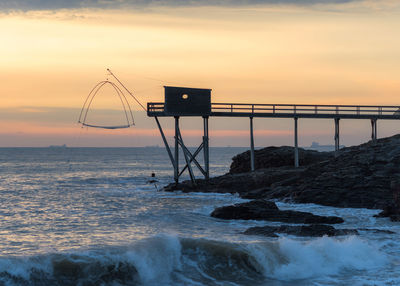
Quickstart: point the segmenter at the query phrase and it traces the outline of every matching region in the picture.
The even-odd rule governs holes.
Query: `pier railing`
[[[163,113],[164,111],[164,109],[165,103],[161,102],[150,102],[148,103],[147,104],[147,112],[150,113]]]
[[[398,119],[400,118],[400,106],[384,106],[362,105],[316,105],[294,104],[257,104],[235,103],[211,103],[211,116],[246,117],[289,117],[330,118],[334,118],[338,117],[343,118],[359,118]],[[164,110],[164,103],[156,102],[154,103],[148,103],[148,114],[151,116],[163,116]]]

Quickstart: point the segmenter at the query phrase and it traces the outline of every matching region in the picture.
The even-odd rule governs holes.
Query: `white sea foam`
[[[161,234],[156,236],[147,238],[124,247],[114,248],[109,248],[76,252],[53,254],[49,254],[38,256],[26,257],[4,258],[0,259],[0,284],[5,282],[5,285],[20,285],[21,283],[37,285],[47,285],[64,281],[71,283],[84,284],[92,279],[112,279],[112,285],[118,284],[122,280],[131,283],[138,280],[144,285],[172,285],[171,278],[171,272],[180,270],[182,266],[181,261],[181,245],[178,236]],[[108,286],[108,280],[104,280]]]
[[[365,270],[378,268],[384,266],[388,261],[385,255],[364,241],[355,236],[351,236],[343,239],[339,239],[326,237],[305,241],[294,240],[287,238],[283,238],[279,239],[277,248],[273,251],[269,248],[264,248],[260,245],[253,245],[249,247],[253,256],[257,259],[258,263],[264,267],[264,273],[266,277],[281,280],[295,280],[337,274],[341,271],[350,270]]]
[[[40,285],[64,279],[81,283],[95,278],[107,282],[110,278],[115,283],[139,281],[144,285],[184,285],[188,283],[192,285],[249,285],[264,283],[265,278],[269,281],[284,281],[292,283],[306,278],[306,283],[332,280],[333,284],[338,284],[337,276],[344,273],[349,276],[346,281],[351,281],[353,272],[377,271],[388,263],[387,257],[373,246],[354,236],[339,239],[325,237],[306,241],[283,238],[277,240],[251,243],[234,243],[202,239],[187,239],[172,235],[161,234],[138,241],[129,246],[94,250],[77,253],[55,254],[16,259],[0,259],[1,282],[11,285],[16,285],[23,281]],[[359,279],[377,284],[386,279],[371,280],[370,275]],[[392,281],[399,281],[396,277]]]
[[[132,250],[128,251],[127,256],[135,266],[138,272],[140,279],[145,285],[163,283],[167,283],[169,282],[172,271],[181,269],[181,245],[178,238],[175,236],[162,234],[141,241],[136,244]]]

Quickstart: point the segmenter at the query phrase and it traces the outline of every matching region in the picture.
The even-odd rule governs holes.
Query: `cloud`
[[[360,0],[38,0],[34,1],[30,0],[2,0],[0,3],[0,10],[7,11],[11,11],[20,10],[24,11],[37,10],[49,10],[68,9],[91,8],[109,9],[128,8],[135,8],[157,6],[173,7],[182,6],[232,6],[255,5],[291,5],[302,6],[332,4],[343,4],[362,1]]]

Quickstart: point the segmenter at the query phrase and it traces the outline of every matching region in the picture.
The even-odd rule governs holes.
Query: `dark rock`
[[[392,221],[399,222],[400,220],[400,181],[398,180],[393,180],[391,183],[391,188],[393,200],[392,202],[384,207],[382,212],[377,215],[374,216],[376,217],[389,217]]]
[[[393,204],[392,204],[384,207],[383,211],[376,215],[373,216],[378,218],[382,217],[389,217],[391,221],[400,221],[400,214],[398,208]]]
[[[235,173],[244,171],[244,165],[249,165],[247,159],[238,159],[246,155],[240,154],[234,161],[232,168],[232,173],[211,179],[207,182],[199,179],[196,187],[191,186],[191,182],[184,182],[176,186],[168,186],[166,190],[178,189],[188,193],[193,191],[202,192],[237,193],[244,198],[250,198],[281,199],[299,203],[313,203],[330,206],[381,209],[386,208],[394,221],[400,219],[396,212],[396,207],[390,186],[392,181],[400,178],[400,134],[391,137],[379,139],[375,143],[369,142],[361,145],[341,149],[338,157],[334,158],[331,153],[320,155],[311,155],[317,163],[310,163],[306,159],[307,165],[301,164],[301,168],[293,169],[293,156],[291,147],[273,148],[265,148],[265,153],[276,159],[269,159],[265,156],[261,156],[264,163],[260,164],[265,169],[259,169],[254,172],[244,173]],[[306,154],[319,154],[315,150]]]
[[[255,151],[255,169],[261,169],[275,167],[289,166],[293,166],[294,162],[294,148],[287,146],[280,147],[268,147],[261,149]],[[332,159],[334,155],[332,152],[320,152],[313,150],[306,150],[302,148],[299,148],[299,161],[300,165],[305,166],[314,163],[326,160]],[[245,173],[250,171],[250,151],[246,151],[233,157],[229,173],[234,174],[241,173]]]
[[[275,203],[269,201],[258,199],[260,200],[255,200],[250,202],[237,204],[230,206],[225,206],[217,208],[210,214],[213,217],[224,219],[241,219],[246,220],[253,219],[257,220],[279,211],[279,210]]]
[[[283,233],[291,235],[313,237],[331,236],[348,235],[358,235],[357,230],[353,229],[336,229],[330,225],[318,224],[313,224],[309,225],[294,226],[286,225],[276,226],[253,227],[246,230],[243,234],[250,235],[261,235],[271,237],[275,237],[279,236],[275,233]]]
[[[343,219],[339,217],[332,217],[318,216],[311,213],[287,210],[282,211],[278,209],[275,203],[265,200],[260,199],[244,203],[237,204],[230,206],[226,206],[215,209],[211,214],[212,217],[224,219],[232,219],[255,220],[260,220],[275,221],[291,223],[314,224],[314,223],[325,224],[331,224],[342,223]]]
[[[367,229],[363,228],[361,229],[357,229],[360,231],[372,232],[378,234],[378,233],[389,234],[393,234],[397,233],[389,230],[373,229]]]
[[[175,191],[190,192],[202,192],[225,193],[238,193],[243,198],[261,198],[271,190],[267,188],[275,182],[284,181],[289,178],[293,179],[298,178],[299,180],[303,170],[302,168],[297,169],[284,167],[282,168],[274,168],[259,170],[250,173],[236,174],[226,174],[222,176],[211,178],[208,181],[201,179],[196,180],[197,184],[195,187],[190,181],[184,181],[178,184],[172,183],[164,187],[163,190],[169,192]]]
[[[183,182],[177,186],[173,185],[167,186],[164,190],[180,190],[184,192],[202,192],[237,193],[244,198],[282,199],[300,203],[313,203],[338,207],[348,207],[386,209],[380,216],[389,216],[393,220],[399,220],[400,216],[397,213],[398,204],[395,199],[391,187],[391,181],[400,179],[400,134],[391,137],[379,139],[375,144],[371,142],[357,146],[341,149],[338,157],[325,160],[295,169],[289,166],[277,167],[271,167],[264,169],[259,169],[254,172],[234,174],[227,174],[223,176],[212,178],[208,181],[198,180],[196,188],[192,186],[190,182]],[[287,153],[284,147],[282,152],[282,156]],[[279,148],[274,148],[277,157]],[[278,165],[282,165],[283,160]]]
[[[244,192],[241,196],[242,198],[247,199],[257,199],[262,198],[268,194],[271,190],[270,188],[266,187],[267,188],[263,188],[247,191],[249,192]]]

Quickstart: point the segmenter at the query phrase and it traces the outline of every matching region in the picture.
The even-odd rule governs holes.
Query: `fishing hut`
[[[147,111],[148,115],[154,117],[174,169],[174,179],[177,184],[180,176],[188,169],[191,180],[195,185],[195,176],[191,164],[193,163],[197,167],[207,180],[209,179],[209,141],[208,120],[211,113],[211,89],[205,89],[165,86],[165,99],[164,103],[148,103],[148,107]],[[194,116],[203,118],[203,127],[204,131],[202,143],[193,154],[185,145],[180,130],[179,119],[184,116]],[[174,151],[174,155],[172,155],[171,149],[168,143],[158,118],[159,117],[174,117],[175,122]],[[186,164],[181,171],[179,167],[179,147],[181,148]],[[196,158],[201,151],[203,151],[204,157],[204,166],[200,165]]]
[[[180,87],[165,86],[165,102],[147,102],[147,113],[148,117],[154,117],[174,169],[174,179],[177,184],[181,175],[188,170],[192,183],[196,184],[195,178],[192,167],[192,162],[200,171],[206,180],[210,178],[209,163],[209,131],[208,122],[210,117],[240,117],[249,118],[250,152],[251,171],[255,170],[253,118],[292,118],[294,122],[294,166],[299,168],[298,135],[298,120],[302,118],[323,119],[333,119],[335,129],[334,133],[335,149],[335,154],[338,155],[340,146],[340,119],[358,119],[371,120],[371,138],[374,143],[377,139],[377,120],[400,120],[400,106],[343,105],[308,105],[286,104],[255,104],[233,103],[211,103],[211,89],[204,89]],[[179,122],[180,117],[203,117],[203,136],[201,145],[192,153],[185,145],[181,134]],[[160,123],[159,117],[173,117],[175,122],[174,151],[173,155]],[[184,167],[180,169],[179,164],[179,148],[181,148],[186,163]],[[204,166],[200,165],[196,158],[203,150]]]

